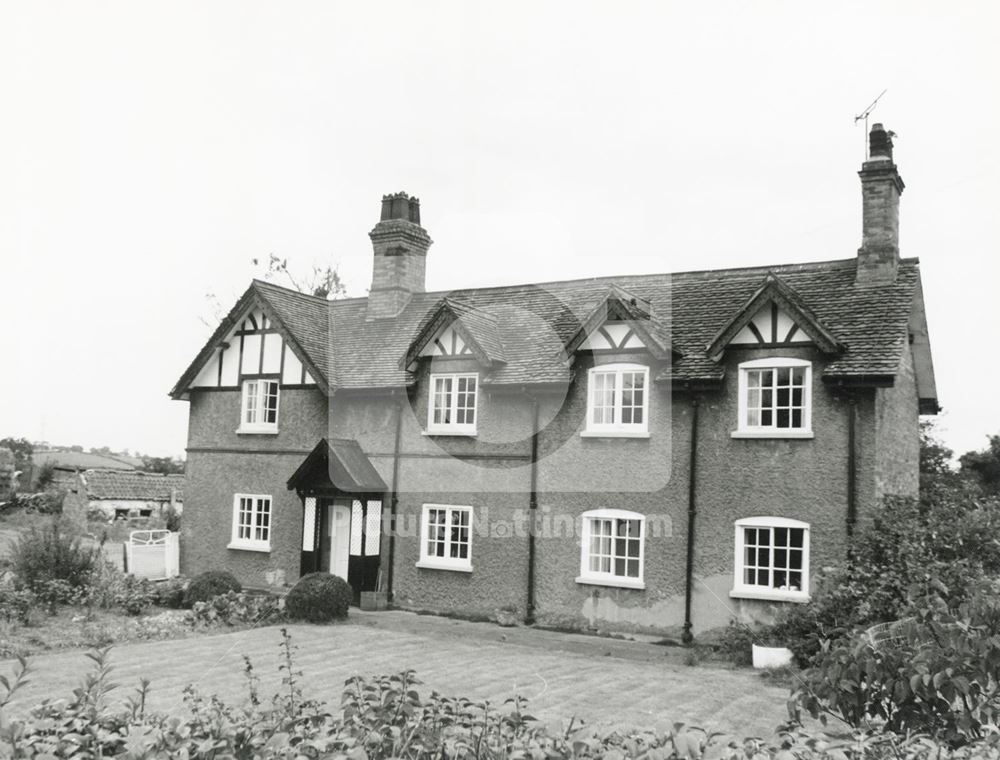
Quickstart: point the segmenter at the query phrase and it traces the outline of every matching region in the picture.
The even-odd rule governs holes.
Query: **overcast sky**
[[[137,2],[0,2],[0,284],[4,318],[0,339],[0,434],[179,456],[185,448],[188,406],[166,394],[210,334],[208,292],[230,305],[255,275],[249,260],[276,252],[302,272],[315,263],[336,263],[352,295],[364,295],[371,279],[370,231],[383,193],[404,190],[421,197],[423,223],[434,239],[427,266],[428,289],[848,258],[860,246],[863,130],[852,118],[887,88],[872,117],[897,133],[895,157],[906,186],[901,205],[901,253],[921,259],[945,441],[959,452],[984,446],[986,433],[1000,433],[1000,352],[995,348],[1000,220],[1000,23],[996,3],[713,3]]]

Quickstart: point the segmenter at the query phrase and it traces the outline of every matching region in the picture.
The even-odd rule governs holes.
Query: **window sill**
[[[738,598],[771,601],[776,601],[798,603],[807,603],[811,600],[807,593],[799,592],[792,592],[777,590],[732,589],[728,595],[732,598]]]
[[[474,570],[471,565],[463,565],[451,564],[440,562],[435,562],[431,560],[422,560],[415,563],[416,567],[421,569],[442,570],[452,571],[466,573],[470,573]]]
[[[648,439],[651,434],[647,431],[609,430],[605,431],[595,430],[585,430],[580,432],[580,437],[601,438],[637,438]]]
[[[238,435],[278,435],[279,431],[276,427],[264,428],[255,428],[241,427],[236,429],[235,433]]]
[[[421,432],[425,436],[446,437],[474,437],[478,434],[475,429],[467,430],[452,428],[429,428]]]
[[[736,439],[814,439],[814,434],[812,430],[739,430],[731,432],[731,438]]]
[[[270,553],[271,550],[269,546],[264,546],[247,544],[236,542],[231,542],[227,545],[227,549],[243,551],[248,551],[262,553]]]
[[[644,582],[637,579],[608,577],[579,576],[575,578],[576,583],[583,585],[590,585],[625,588],[631,589],[644,590],[645,586]]]

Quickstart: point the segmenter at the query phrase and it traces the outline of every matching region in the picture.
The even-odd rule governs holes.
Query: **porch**
[[[344,439],[322,439],[288,480],[288,489],[296,492],[303,504],[303,527],[299,574],[323,571],[339,576],[350,584],[354,592],[354,605],[359,603],[361,593],[385,589],[381,561],[383,525],[382,511],[387,487],[357,442]]]

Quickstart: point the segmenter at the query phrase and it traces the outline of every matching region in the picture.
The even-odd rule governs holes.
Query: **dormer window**
[[[279,393],[279,384],[277,380],[254,379],[243,381],[242,398],[241,423],[237,432],[244,433],[277,433]]]
[[[769,358],[744,362],[739,365],[738,394],[738,426],[732,437],[793,438],[812,438],[811,417],[811,363],[804,360],[788,358]]]
[[[648,437],[649,394],[648,389],[649,368],[643,365],[631,364],[608,364],[595,367],[589,371],[588,376],[586,429],[580,435],[594,437]]]
[[[449,374],[431,374],[430,379],[430,395],[428,407],[428,420],[427,433],[445,435],[475,435],[478,391],[478,375],[474,373],[453,373]]]

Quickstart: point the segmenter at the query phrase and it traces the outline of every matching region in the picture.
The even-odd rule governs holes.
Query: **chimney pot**
[[[860,284],[887,284],[895,281],[899,260],[899,201],[904,185],[892,157],[892,133],[886,131],[880,122],[872,126],[869,136],[869,158],[863,164],[859,174],[862,186],[863,224],[862,245],[858,252],[858,265],[856,281]]]
[[[420,222],[419,199],[404,192],[383,195],[379,222],[369,234],[374,247],[374,262],[372,283],[369,294],[366,318],[370,320],[397,316],[408,303],[413,294],[423,292],[425,287],[425,261],[427,251],[432,241]]]

